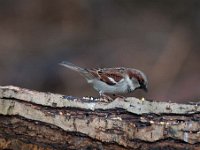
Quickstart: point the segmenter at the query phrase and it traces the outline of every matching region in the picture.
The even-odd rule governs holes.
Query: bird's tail
[[[71,63],[66,61],[62,61],[64,62],[59,63],[59,65],[66,67],[70,69],[78,72],[88,80],[92,79],[93,77],[86,69],[82,68]]]

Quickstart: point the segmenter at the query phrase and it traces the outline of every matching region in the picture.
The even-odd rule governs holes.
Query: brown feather
[[[109,79],[109,77],[113,79],[116,82],[118,82],[123,79],[122,73],[121,75],[119,72],[120,68],[112,69],[114,68],[107,68],[105,69],[90,69],[89,71],[93,76],[106,83],[109,85],[113,85],[117,84],[115,83]]]
[[[117,83],[112,82],[106,75],[102,74],[100,77],[100,80],[108,84],[109,85],[115,85]]]
[[[137,79],[139,83],[145,82],[144,81],[144,80],[141,74],[135,70],[136,71],[130,70],[127,71],[127,72],[129,76],[129,78],[133,78],[133,77]]]
[[[105,73],[105,75],[112,78],[117,82],[119,82],[123,77],[121,74],[117,73]]]

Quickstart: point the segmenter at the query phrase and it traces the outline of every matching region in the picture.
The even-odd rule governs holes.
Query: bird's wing
[[[93,76],[101,81],[102,81],[108,84],[109,85],[113,85],[117,84],[124,79],[124,73],[123,75],[124,69],[122,68],[105,68],[103,69],[90,69],[88,70]]]

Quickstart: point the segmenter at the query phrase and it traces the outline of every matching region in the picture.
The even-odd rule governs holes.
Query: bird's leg
[[[127,98],[121,95],[113,94],[114,97],[117,98],[118,98],[118,97],[123,99]]]
[[[110,96],[106,95],[101,91],[99,91],[100,97],[101,98],[105,101],[108,102],[108,101],[112,101],[113,100]]]

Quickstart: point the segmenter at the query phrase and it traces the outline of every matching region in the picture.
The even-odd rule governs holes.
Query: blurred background
[[[135,96],[139,98],[144,97],[148,99],[155,99],[159,101],[175,101],[179,102],[196,101],[200,100],[200,14],[200,0],[165,0],[161,1],[157,0],[59,0],[34,0],[30,1],[24,0],[0,0],[0,85],[13,85],[46,92],[53,92],[66,95],[81,96],[98,96],[98,93],[77,73],[58,65],[59,62],[66,60],[82,67],[118,67],[122,66],[136,68],[143,71],[147,74],[149,81],[149,92],[147,93],[139,90],[126,96]]]

